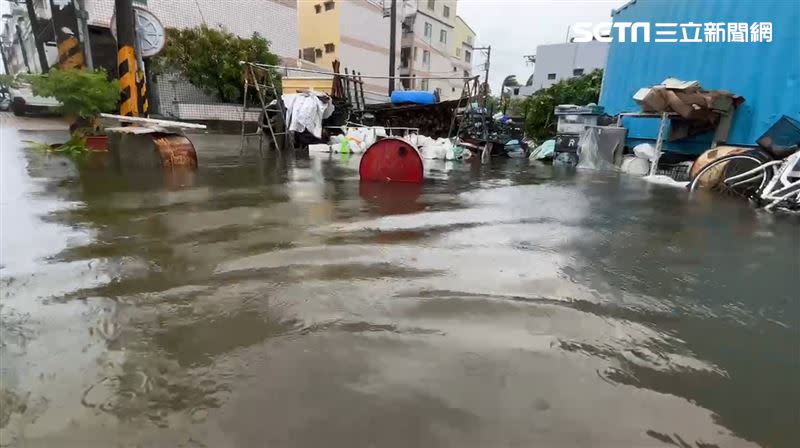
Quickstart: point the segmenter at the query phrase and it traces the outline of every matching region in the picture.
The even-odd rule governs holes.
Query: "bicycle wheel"
[[[723,157],[710,163],[697,173],[690,183],[689,188],[692,192],[700,189],[712,191],[730,195],[751,198],[755,196],[764,188],[771,176],[771,170],[758,169],[769,160],[761,153],[743,153]]]

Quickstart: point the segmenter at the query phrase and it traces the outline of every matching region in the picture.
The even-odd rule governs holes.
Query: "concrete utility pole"
[[[140,115],[139,106],[140,102],[137,81],[137,59],[135,49],[135,20],[132,0],[115,0],[118,53],[118,69],[121,94],[119,115],[136,117]]]
[[[52,15],[52,20],[58,49],[59,67],[63,69],[79,69],[84,67],[85,63],[85,59],[81,42],[79,39],[79,31],[77,15],[77,10],[75,6],[74,0],[50,0],[50,4]]]
[[[391,0],[390,25],[390,44],[389,67],[389,95],[391,95],[395,88],[396,60],[396,38],[397,6],[397,0]]]
[[[83,45],[86,58],[86,65],[89,70],[93,70],[94,68],[92,51],[91,50],[91,39],[89,35],[88,21],[89,17],[88,11],[86,9],[85,4],[85,0],[76,0],[78,6],[77,11],[77,15],[80,31],[83,38]]]
[[[481,101],[483,106],[485,107],[488,95],[489,89],[489,76],[491,53],[491,45],[486,47],[479,47],[473,48],[473,50],[486,51],[485,76],[485,80],[483,88],[483,93]]]
[[[20,48],[24,64],[26,68],[27,73],[31,73],[31,70],[29,62],[27,53],[24,45],[20,44],[19,46]],[[20,43],[24,42],[21,27],[18,22],[15,26],[16,30],[17,38]],[[19,20],[22,21],[22,19]]]
[[[42,31],[35,9],[34,0],[25,0],[27,11],[31,25],[31,30],[33,34],[35,44],[37,51],[42,73],[46,73],[49,71],[49,67],[43,41],[42,40]]]

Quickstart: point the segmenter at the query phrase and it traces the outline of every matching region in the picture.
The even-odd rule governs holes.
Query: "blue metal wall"
[[[737,111],[728,141],[738,145],[754,145],[759,136],[784,114],[800,120],[800,0],[635,0],[616,12],[613,17],[614,22],[651,22],[651,43],[621,43],[616,40],[610,46],[600,102],[610,114],[640,110],[631,97],[640,88],[658,84],[669,76],[686,80],[698,80],[704,88],[727,90],[744,97],[746,101]],[[769,43],[655,43],[654,24],[660,22],[680,23],[731,22],[773,22],[773,41]],[[656,139],[658,125],[655,119],[633,118],[624,120],[631,139]],[[670,144],[667,148],[680,152],[696,153],[708,148],[709,134],[678,144]]]

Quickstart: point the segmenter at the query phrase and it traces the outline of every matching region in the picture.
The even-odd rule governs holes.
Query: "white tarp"
[[[290,131],[301,132],[307,130],[317,138],[321,138],[322,134],[322,121],[332,115],[334,111],[333,103],[327,95],[315,92],[305,92],[294,94],[286,94],[282,96],[286,109],[286,123],[288,123]],[[324,102],[320,97],[328,99]]]

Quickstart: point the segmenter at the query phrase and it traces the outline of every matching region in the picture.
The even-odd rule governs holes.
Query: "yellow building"
[[[472,76],[473,52],[473,47],[476,34],[460,16],[457,16],[455,21],[453,45],[453,55],[454,63],[460,70],[464,76]]]
[[[300,0],[298,4],[299,45],[298,58],[315,64],[326,70],[332,70],[332,62],[337,59],[341,62],[342,73],[346,67],[351,71],[357,71],[365,75],[388,76],[389,65],[390,19],[384,15],[383,1],[379,0]],[[386,101],[388,92],[388,80],[364,79],[364,88],[367,102]],[[396,57],[399,64],[400,58],[401,18],[398,16]]]
[[[340,38],[340,17],[341,1],[330,0],[317,2],[305,0],[298,2],[298,13],[299,35],[300,44],[298,58],[311,62],[328,69],[332,68],[332,63],[337,57],[337,50],[341,43]]]

